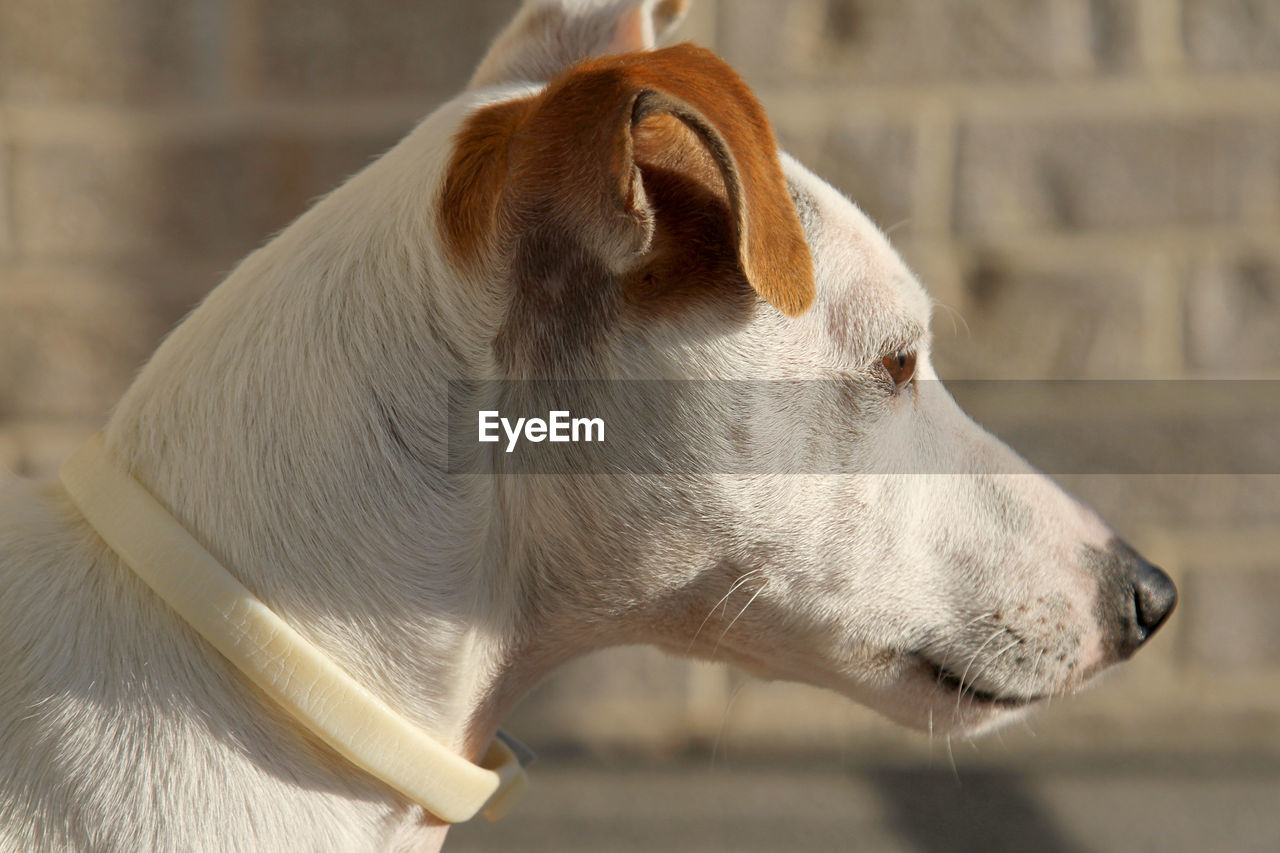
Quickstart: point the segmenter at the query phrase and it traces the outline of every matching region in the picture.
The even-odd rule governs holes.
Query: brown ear
[[[764,112],[748,88],[726,64],[704,49],[685,44],[657,51],[585,61],[551,82],[541,94],[527,101],[502,104],[477,112],[460,133],[441,198],[444,238],[458,261],[471,264],[482,254],[523,243],[525,234],[537,232],[544,251],[547,234],[555,234],[567,253],[591,255],[602,269],[618,275],[633,269],[643,260],[653,235],[653,216],[632,146],[637,124],[655,112],[673,115],[693,131],[717,164],[732,214],[733,236],[742,273],[759,295],[790,316],[804,312],[814,300],[812,260],[781,170],[773,134]]]

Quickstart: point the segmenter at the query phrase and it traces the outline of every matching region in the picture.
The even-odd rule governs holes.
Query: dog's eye
[[[882,364],[895,385],[900,389],[911,381],[915,375],[916,365],[916,355],[914,351],[899,350],[883,358]]]

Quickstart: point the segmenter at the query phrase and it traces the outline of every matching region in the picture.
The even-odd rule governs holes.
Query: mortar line
[[[873,110],[895,120],[908,121],[930,102],[944,101],[968,118],[1058,122],[1113,118],[1129,118],[1274,117],[1280,113],[1280,74],[1257,72],[1200,76],[1094,78],[1046,81],[976,82],[941,82],[929,85],[865,85],[851,81],[799,80],[791,84],[765,84],[754,90],[771,115],[787,115],[795,126],[814,125],[828,119],[832,103],[839,102],[844,108]]]

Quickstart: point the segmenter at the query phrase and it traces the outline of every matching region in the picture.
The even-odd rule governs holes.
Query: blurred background
[[[1246,0],[696,0],[680,35],[718,50],[758,92],[784,147],[859,203],[891,236],[940,304],[935,319],[939,370],[944,378],[1280,379],[1280,1]],[[1143,653],[1100,685],[992,738],[954,744],[899,730],[847,701],[807,687],[761,683],[719,666],[675,661],[646,650],[613,650],[570,666],[524,702],[508,727],[545,754],[529,802],[502,825],[461,829],[455,849],[842,849],[929,850],[1278,849],[1280,833],[1280,475],[1086,475],[1062,478],[1181,586],[1179,612]],[[0,0],[0,465],[28,476],[50,476],[70,449],[95,429],[164,333],[243,256],[458,91],[517,0]],[[1223,412],[1218,441],[1233,442],[1232,412]],[[1185,414],[1173,407],[1154,416],[1173,423]]]

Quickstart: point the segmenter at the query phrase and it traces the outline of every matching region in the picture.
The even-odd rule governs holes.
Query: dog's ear
[[[546,82],[575,63],[588,58],[651,49],[680,23],[687,8],[688,0],[528,0],[518,14],[496,39],[475,73],[468,88],[475,88],[507,82]]]
[[[681,169],[703,160],[705,169],[692,168],[692,178],[725,199],[727,244],[738,271],[759,295],[790,316],[804,312],[814,299],[812,258],[783,176],[772,131],[761,106],[735,72],[711,53],[688,44],[651,52],[586,61],[555,80],[538,96],[482,108],[460,130],[440,201],[443,237],[456,262],[468,268],[483,258],[498,258],[524,291],[549,306],[601,301],[607,283],[639,270],[650,258],[657,218],[638,162]],[[653,118],[674,117],[684,135],[653,131]],[[651,132],[637,132],[646,123]]]

